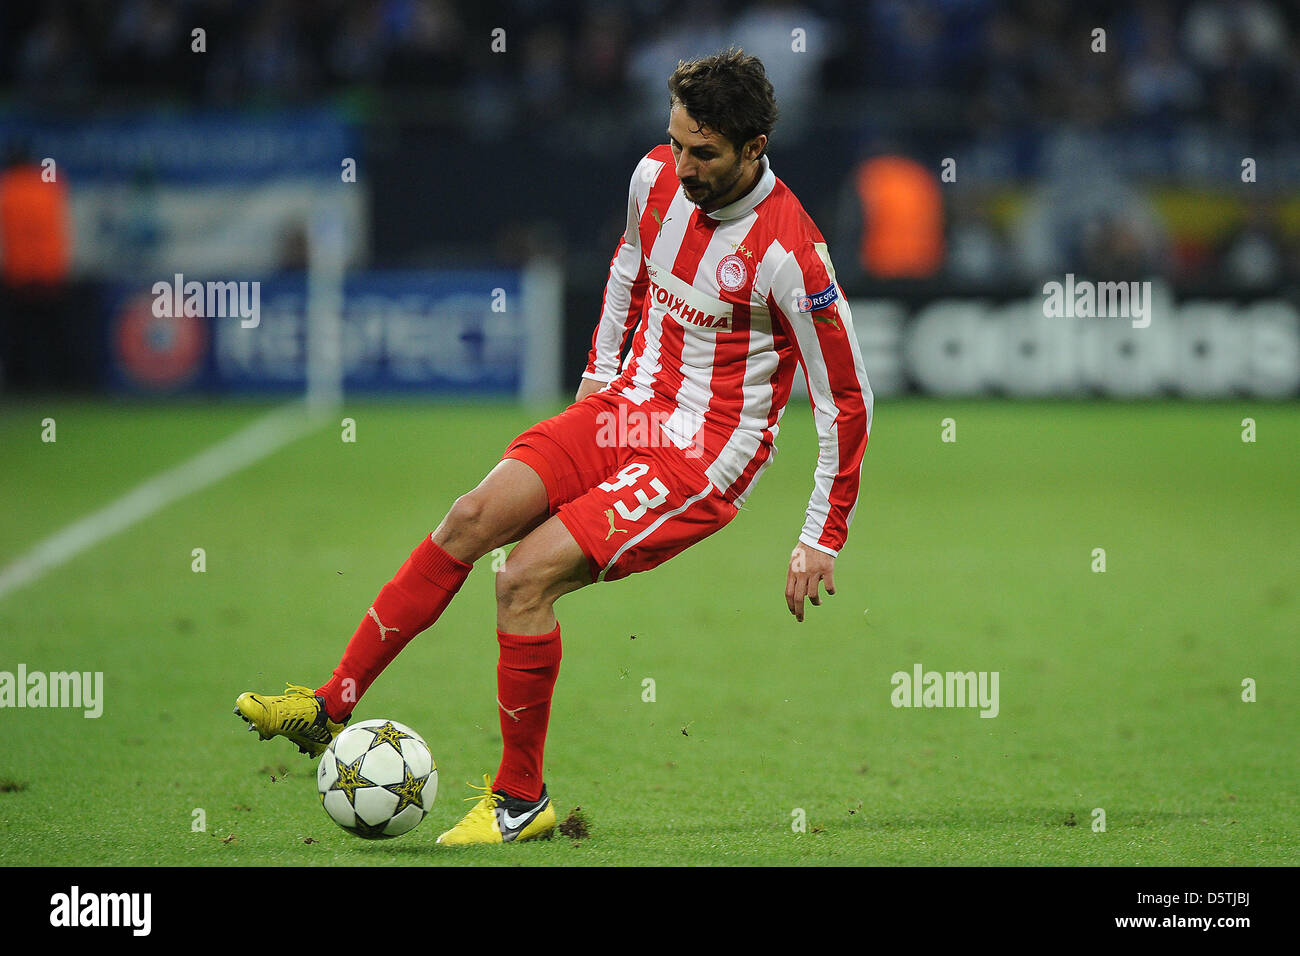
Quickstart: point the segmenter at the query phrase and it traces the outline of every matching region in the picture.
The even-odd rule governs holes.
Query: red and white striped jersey
[[[873,402],[847,302],[837,282],[823,236],[789,188],[774,175],[765,156],[758,184],[743,198],[711,213],[703,213],[682,192],[669,145],[657,146],[638,163],[629,190],[627,228],[615,251],[584,378],[610,383],[608,387],[664,420],[664,436],[697,457],[714,486],[739,508],[776,454],[775,442],[797,364],[804,368],[819,437],[819,451],[814,488],[799,541],[833,555],[843,546],[858,502],[860,467],[871,423]],[[626,338],[635,325],[636,333],[627,361],[619,365]]]

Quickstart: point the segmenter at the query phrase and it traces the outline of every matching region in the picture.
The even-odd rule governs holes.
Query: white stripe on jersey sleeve
[[[839,442],[836,427],[839,410],[830,387],[828,370],[814,323],[809,315],[798,311],[797,300],[811,290],[806,290],[802,270],[793,251],[788,251],[779,261],[772,278],[771,293],[774,304],[786,317],[795,335],[807,379],[819,441],[819,456],[814,475],[814,487],[799,540],[806,545],[834,556],[837,552],[819,543],[829,517],[832,486],[840,471]],[[841,290],[839,303],[867,411],[868,423],[871,415],[871,394],[867,385],[865,372]],[[849,515],[856,510],[856,501]]]
[[[631,308],[631,289],[642,268],[639,228],[640,210],[644,205],[652,185],[664,166],[663,162],[644,157],[638,165],[630,181],[625,233],[612,261],[605,291],[604,305],[594,340],[596,355],[594,372],[584,373],[583,378],[607,382],[618,376],[621,348],[633,319],[628,313]]]

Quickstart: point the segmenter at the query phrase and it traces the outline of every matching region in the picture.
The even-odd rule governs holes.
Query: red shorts
[[[593,581],[614,580],[655,567],[718,530],[734,518],[738,510],[715,489],[699,464],[666,438],[649,412],[614,393],[598,392],[523,433],[511,443],[502,457],[524,461],[540,475],[548,493],[550,514],[557,516],[587,556]]]

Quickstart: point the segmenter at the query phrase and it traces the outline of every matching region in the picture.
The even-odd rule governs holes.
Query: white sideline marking
[[[301,403],[295,402],[277,409],[184,462],[147,480],[111,503],[63,528],[0,570],[0,600],[109,537],[124,530],[175,502],[261,460],[307,432],[320,419],[310,416]]]

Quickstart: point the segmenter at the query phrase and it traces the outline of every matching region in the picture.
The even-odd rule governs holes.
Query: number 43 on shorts
[[[635,507],[629,507],[622,498],[614,501],[614,507],[620,516],[629,521],[637,521],[649,510],[665,503],[669,495],[669,489],[656,477],[652,477],[646,483],[655,494],[652,498],[643,487],[637,487],[650,470],[649,464],[642,462],[633,462],[621,469],[614,478],[600,484],[598,489],[609,492],[615,492],[625,488],[631,489],[635,500]]]

